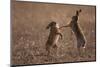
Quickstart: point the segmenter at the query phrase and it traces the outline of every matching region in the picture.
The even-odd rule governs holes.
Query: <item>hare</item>
[[[86,44],[86,40],[79,26],[77,21],[78,21],[79,14],[82,10],[81,9],[76,11],[76,15],[72,17],[72,18],[71,22],[67,25],[66,26],[62,26],[62,28],[65,27],[70,27],[71,28],[73,32],[76,37],[77,41],[77,48],[79,52],[80,55],[80,50],[81,46],[83,48],[85,48]]]
[[[48,25],[46,28],[46,29],[50,29],[50,31],[48,39],[45,46],[46,46],[47,55],[51,54],[50,53],[50,49],[51,47],[56,49],[56,51],[58,47],[57,46],[58,41],[61,37],[62,40],[62,35],[60,31],[59,26],[56,22],[53,21],[49,24]]]

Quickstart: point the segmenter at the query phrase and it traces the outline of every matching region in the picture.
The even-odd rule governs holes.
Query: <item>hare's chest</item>
[[[56,45],[60,37],[59,35],[56,35],[54,39],[54,42]]]

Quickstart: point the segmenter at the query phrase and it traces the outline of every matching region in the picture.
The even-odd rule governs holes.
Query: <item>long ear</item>
[[[49,24],[46,28],[47,29],[51,28],[50,27]]]
[[[51,23],[47,25],[49,26],[46,27],[46,29],[49,29],[51,27]]]
[[[81,8],[79,11],[80,12],[82,12]]]
[[[81,10],[77,10],[76,13],[79,14],[83,11],[80,9]]]
[[[48,29],[54,25],[55,24],[57,23],[53,21],[51,23],[50,22],[46,28],[47,29]]]

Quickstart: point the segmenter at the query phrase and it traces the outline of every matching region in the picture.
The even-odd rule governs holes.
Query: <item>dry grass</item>
[[[19,64],[17,65],[24,64],[39,64],[50,63],[67,62],[84,61],[92,61],[96,60],[96,58],[95,54],[96,50],[95,37],[96,37],[95,33],[95,7],[91,6],[83,6],[69,5],[51,4],[36,3],[18,2],[13,2],[12,11],[12,49],[12,53],[11,58],[12,64]],[[61,25],[59,26],[65,25],[70,21],[72,16],[75,15],[75,11],[78,9],[82,9],[82,12],[79,18],[79,23],[85,36],[87,41],[86,52],[81,54],[84,56],[78,56],[77,53],[76,44],[76,40],[74,34],[72,33],[70,28],[67,28],[62,30],[63,34],[63,40],[60,40],[58,46],[59,46],[58,51],[58,56],[56,55],[54,50],[53,48],[51,52],[52,56],[46,56],[45,53],[46,53],[45,48],[45,44],[48,37],[49,32],[50,31],[45,29],[49,22],[50,23],[51,21],[55,21]]]

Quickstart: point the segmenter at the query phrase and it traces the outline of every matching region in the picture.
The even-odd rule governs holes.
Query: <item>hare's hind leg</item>
[[[84,57],[86,53],[86,43],[85,39],[82,39],[81,42],[81,48],[82,48],[81,52],[81,56]]]
[[[77,39],[77,55],[80,56],[81,54],[81,40],[79,39]]]
[[[50,46],[46,45],[46,55],[50,55]]]
[[[79,47],[77,47],[78,52],[77,50],[78,53],[76,54],[81,57],[84,57],[85,55],[86,49],[81,46]]]
[[[55,55],[58,56],[58,47],[55,43],[55,45],[53,45]]]

